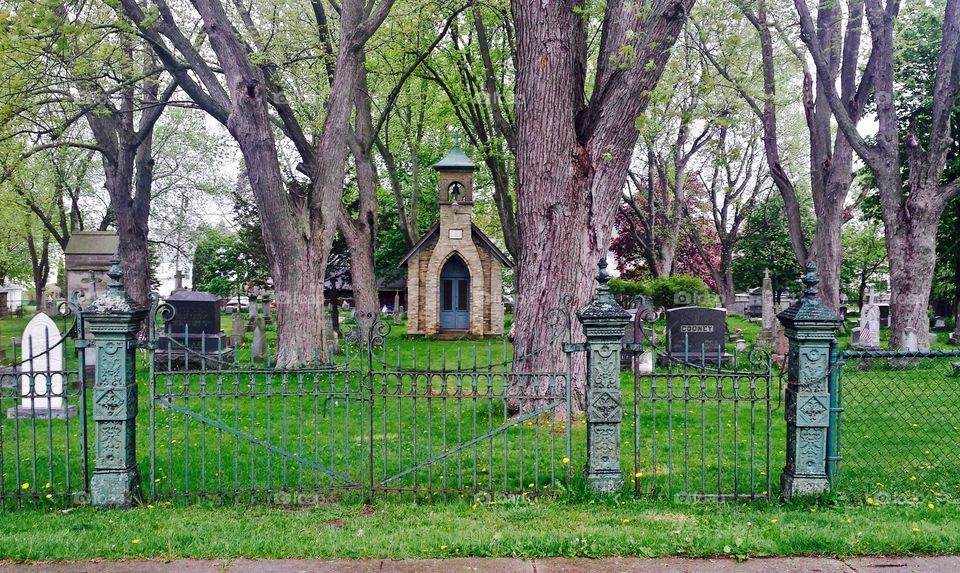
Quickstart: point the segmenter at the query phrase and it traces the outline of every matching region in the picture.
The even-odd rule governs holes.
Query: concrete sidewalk
[[[960,556],[941,557],[866,557],[846,559],[816,558],[755,558],[741,563],[727,559],[640,559],[628,558],[582,559],[540,559],[534,560],[469,558],[442,560],[181,560],[170,562],[150,561],[56,563],[23,564],[0,562],[0,573],[301,573],[625,573],[956,573],[960,572]]]

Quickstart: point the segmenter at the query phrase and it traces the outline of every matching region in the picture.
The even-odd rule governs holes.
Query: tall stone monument
[[[757,338],[756,342],[756,346],[760,348],[768,349],[772,348],[776,339],[776,329],[777,323],[774,310],[774,294],[769,269],[765,269],[761,292],[762,306],[761,317],[762,329]]]
[[[863,350],[877,350],[880,346],[880,308],[875,302],[875,291],[871,288],[868,294],[868,301],[861,309],[860,325],[858,328],[858,335],[856,338],[856,348]]]

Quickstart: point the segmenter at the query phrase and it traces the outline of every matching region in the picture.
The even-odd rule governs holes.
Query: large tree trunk
[[[909,216],[900,215],[896,224],[887,227],[886,242],[889,256],[891,287],[891,336],[889,345],[891,349],[903,349],[906,329],[915,328],[920,350],[929,350],[930,346],[928,337],[929,331],[928,306],[936,260],[936,234],[940,211],[934,206],[913,201],[913,208],[900,212]]]
[[[145,142],[143,153],[125,146],[118,147],[117,154],[103,154],[105,184],[115,215],[119,241],[118,253],[122,262],[125,289],[131,298],[146,306],[149,300],[148,223],[153,162],[150,158],[150,146]],[[135,177],[137,193],[133,192]]]
[[[380,308],[374,258],[377,216],[377,194],[378,178],[372,152],[374,139],[371,109],[367,86],[365,64],[361,63],[358,69],[357,89],[355,102],[356,114],[355,137],[349,140],[356,170],[359,199],[357,218],[353,217],[346,207],[340,207],[339,228],[350,252],[354,305],[361,316],[373,316],[378,314]]]
[[[557,306],[567,294],[570,298],[562,310],[570,318],[587,303],[594,291],[597,261],[606,256],[614,217],[620,199],[632,153],[638,137],[634,121],[643,113],[693,1],[657,0],[641,15],[616,0],[607,5],[591,101],[585,103],[586,45],[582,3],[575,1],[541,3],[513,0],[512,5],[518,40],[516,99],[517,129],[517,188],[521,253],[519,264],[523,271],[514,323],[520,356],[513,360],[516,372],[556,372],[565,362],[561,343],[550,346],[551,328],[547,310]],[[531,396],[545,392],[547,381],[515,377],[511,381],[510,393]],[[585,392],[584,360],[579,355],[572,380],[574,411],[582,409]],[[625,67],[621,57],[627,44],[636,49],[636,64]],[[525,400],[522,407],[534,407],[534,400]],[[571,327],[579,334],[579,324]]]
[[[840,270],[842,257],[841,232],[844,217],[843,200],[846,196],[849,186],[827,194],[828,200],[823,204],[817,206],[817,226],[814,238],[814,251],[817,263],[817,271],[820,278],[819,289],[820,297],[827,306],[838,311],[840,304]]]

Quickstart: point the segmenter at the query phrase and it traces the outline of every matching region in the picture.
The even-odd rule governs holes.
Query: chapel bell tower
[[[478,168],[461,147],[458,138],[455,144],[446,156],[432,166],[439,173],[439,215],[441,235],[450,239],[461,239],[470,233],[473,203],[474,175]]]

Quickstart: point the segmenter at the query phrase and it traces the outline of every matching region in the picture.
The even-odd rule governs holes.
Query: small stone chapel
[[[477,167],[457,143],[448,154],[432,167],[439,173],[439,223],[433,226],[402,259],[399,264],[407,264],[408,335],[482,336],[503,334],[504,308],[502,297],[502,269],[514,264],[472,221],[473,207],[473,177]]]

